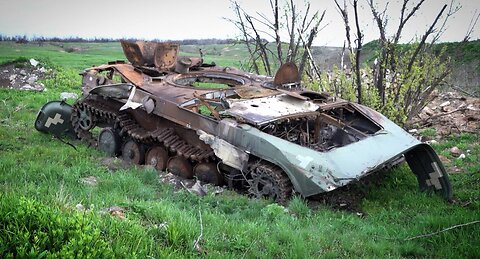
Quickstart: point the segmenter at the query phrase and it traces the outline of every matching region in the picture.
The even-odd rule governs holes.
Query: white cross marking
[[[57,113],[56,114],[54,118],[49,117],[46,122],[45,125],[46,128],[48,128],[52,125],[51,124],[55,125],[59,123],[61,124],[65,121],[62,119],[61,118],[61,114]]]
[[[437,190],[442,189],[442,186],[439,180],[439,178],[441,178],[443,176],[439,167],[437,163],[433,161],[432,166],[435,172],[429,173],[429,175],[430,179],[427,179],[426,182],[428,186],[429,186],[433,185]]]

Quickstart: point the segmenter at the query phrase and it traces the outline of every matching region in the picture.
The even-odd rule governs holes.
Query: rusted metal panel
[[[143,85],[145,81],[148,81],[148,77],[140,73],[136,72],[132,66],[125,64],[118,64],[111,66],[115,69],[121,74],[123,75],[126,80],[137,86],[139,86]]]
[[[179,48],[179,44],[167,43],[148,42],[142,41],[131,42],[127,41],[121,41],[122,48],[126,57],[130,63],[135,66],[155,66],[160,69],[170,69],[175,66],[177,55]]]
[[[258,98],[245,100],[233,101],[230,106],[231,108],[226,111],[227,114],[235,117],[239,117],[248,122],[253,123],[256,125],[262,125],[278,119],[284,117],[297,114],[312,112],[317,110],[319,106],[311,102],[296,99],[286,95],[277,95],[277,96]]]
[[[241,99],[248,99],[259,98],[277,95],[280,94],[279,92],[274,90],[265,88],[257,87],[236,87],[234,91],[239,95]]]

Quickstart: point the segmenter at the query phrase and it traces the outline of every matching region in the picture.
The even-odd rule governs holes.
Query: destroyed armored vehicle
[[[421,189],[437,191],[448,200],[452,195],[448,175],[434,150],[428,145],[420,142],[381,114],[365,106],[332,97],[327,94],[303,89],[296,66],[292,63],[283,64],[274,78],[248,73],[232,68],[203,63],[202,57],[178,57],[179,46],[175,44],[147,42],[124,42],[120,44],[129,62],[117,61],[87,69],[83,72],[82,97],[73,104],[70,121],[77,136],[113,156],[120,156],[131,163],[152,165],[159,171],[166,171],[187,178],[195,177],[202,181],[219,185],[224,184],[245,190],[254,196],[270,198],[278,202],[286,202],[294,191],[306,197],[333,190],[405,160],[417,178]]]

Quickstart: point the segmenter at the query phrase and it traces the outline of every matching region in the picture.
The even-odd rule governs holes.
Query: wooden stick
[[[195,240],[193,245],[194,247],[198,252],[203,254],[204,252],[202,248],[201,248],[199,244],[203,236],[203,224],[201,211],[199,209],[200,230],[200,233],[197,239]]]
[[[476,221],[469,222],[464,224],[455,225],[444,229],[442,230],[427,234],[411,237],[404,239],[404,241],[408,241],[420,238],[428,237],[444,232],[457,228],[466,226],[480,223],[480,220],[476,220]]]

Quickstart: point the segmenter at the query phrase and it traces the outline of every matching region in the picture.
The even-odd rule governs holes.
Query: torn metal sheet
[[[235,93],[236,93],[243,99],[249,99],[266,97],[280,94],[278,91],[265,88],[255,87],[238,87],[235,89]]]
[[[278,165],[288,174],[296,190],[306,197],[323,192],[328,192],[352,182],[383,168],[387,168],[398,162],[404,154],[409,164],[414,171],[421,186],[425,190],[432,186],[443,193],[446,198],[451,198],[451,188],[445,171],[439,159],[429,146],[420,142],[392,122],[386,121],[382,124],[383,134],[373,135],[347,145],[322,152],[298,145],[293,144],[289,141],[278,138],[247,125],[226,123],[220,124],[219,135],[227,141],[251,154],[272,162],[278,161]]]
[[[130,94],[128,98],[126,103],[120,108],[120,111],[130,108],[132,109],[136,109],[141,106],[142,106],[142,103],[137,102],[133,101],[134,96],[135,98],[136,87],[133,87],[130,92]]]
[[[298,98],[293,98],[287,95],[277,95],[277,96],[257,98],[253,99],[236,101],[231,104],[229,108],[225,113],[235,117],[239,117],[248,122],[253,123],[256,125],[262,125],[286,116],[310,112],[316,111],[319,107],[319,106],[311,102],[297,99]]]
[[[216,156],[220,158],[223,163],[236,169],[242,171],[246,168],[248,161],[249,155],[245,152],[237,148],[231,144],[226,141],[212,135],[208,134],[201,130],[197,130],[197,134],[199,135],[200,140],[204,141],[207,144],[211,146]]]
[[[110,84],[112,85],[107,85],[97,86],[90,90],[89,93],[92,94],[97,94],[105,97],[116,98],[122,99],[127,98],[131,95],[130,92],[134,86],[130,84]]]

